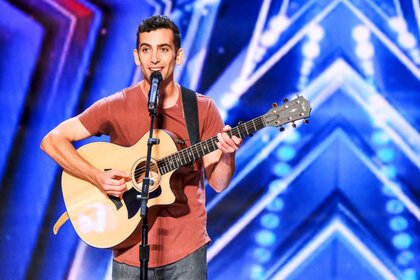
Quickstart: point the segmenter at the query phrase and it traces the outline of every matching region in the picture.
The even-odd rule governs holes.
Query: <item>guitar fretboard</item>
[[[213,137],[195,144],[191,146],[161,159],[157,163],[161,174],[165,174],[182,166],[187,165],[194,163],[197,159],[218,149],[216,144],[218,141],[217,136],[213,136]],[[228,133],[229,137],[236,136],[240,138],[244,138],[265,127],[263,116],[261,116],[254,119],[244,123],[242,123],[235,127],[231,129]]]

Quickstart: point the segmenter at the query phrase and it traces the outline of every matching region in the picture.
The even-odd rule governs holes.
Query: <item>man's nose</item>
[[[159,61],[159,55],[157,51],[153,51],[152,54],[152,63],[158,63]]]

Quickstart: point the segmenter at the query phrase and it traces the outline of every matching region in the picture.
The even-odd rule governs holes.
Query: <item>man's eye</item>
[[[162,52],[166,52],[170,50],[167,48],[161,48],[161,49]]]
[[[142,52],[148,52],[151,50],[148,48],[144,48],[143,47]]]

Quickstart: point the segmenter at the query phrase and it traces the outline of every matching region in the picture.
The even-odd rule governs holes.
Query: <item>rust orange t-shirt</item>
[[[182,167],[173,173],[170,181],[176,197],[175,203],[162,207],[153,225],[149,231],[148,240],[150,247],[150,254],[149,267],[163,266],[179,260],[191,253],[210,241],[206,228],[207,216],[205,208],[204,172],[202,162],[200,158],[192,167]],[[93,135],[105,134],[110,136],[110,141],[115,144],[128,147],[137,143],[141,137],[150,130],[150,117],[147,108],[147,99],[141,90],[138,83],[115,94],[98,101],[77,117],[89,132]],[[199,122],[199,132],[201,141],[214,136],[221,131],[224,125],[216,106],[211,98],[197,94]],[[183,114],[181,95],[173,107],[163,109],[158,106],[154,128],[163,129],[174,133],[189,146],[190,144]],[[114,260],[134,266],[140,266],[139,257],[139,243],[125,250],[114,250]]]

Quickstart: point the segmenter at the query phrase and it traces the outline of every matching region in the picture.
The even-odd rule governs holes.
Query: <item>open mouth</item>
[[[149,68],[150,71],[153,72],[157,71],[160,72],[163,70],[163,67],[157,67],[153,68]]]

